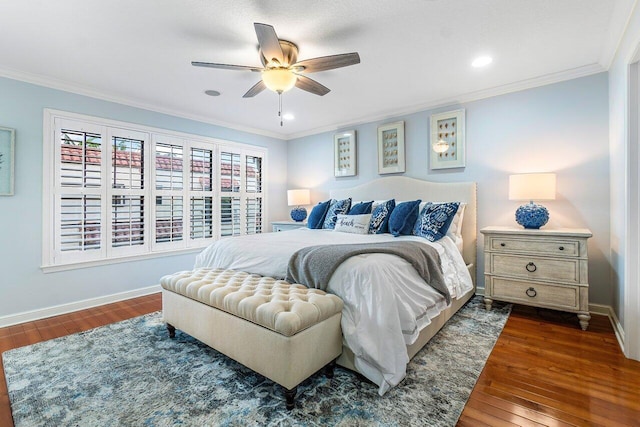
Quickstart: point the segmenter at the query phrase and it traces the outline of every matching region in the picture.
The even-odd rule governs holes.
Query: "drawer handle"
[[[561,251],[563,251],[565,249],[564,246],[560,246],[559,249]]]
[[[532,262],[529,262],[525,267],[528,272],[535,272],[537,270],[537,266]]]
[[[537,291],[532,287],[531,287],[526,290],[526,295],[532,298],[536,296],[537,295]]]
[[[500,243],[501,248],[502,247],[505,247],[507,245],[504,243]]]

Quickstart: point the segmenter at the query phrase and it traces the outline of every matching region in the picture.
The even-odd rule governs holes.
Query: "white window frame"
[[[267,148],[207,137],[57,110],[45,109],[43,123],[43,227],[42,268],[43,272],[50,272],[144,259],[196,251],[221,238],[220,207],[221,198],[227,193],[221,193],[220,152],[227,151],[241,155],[241,190],[233,195],[241,198],[241,215],[240,234],[246,234],[246,198],[262,197],[262,232],[266,232],[264,224],[268,224],[266,188],[267,178]],[[58,227],[60,223],[60,193],[69,194],[99,194],[101,198],[101,246],[95,253],[81,252],[55,253],[59,245]],[[60,186],[60,151],[59,132],[63,127],[100,133],[102,137],[101,162],[101,189],[64,187]],[[145,184],[143,190],[113,190],[111,184],[112,136],[143,140],[145,144],[144,151],[144,174]],[[114,193],[137,196],[144,193],[144,228],[145,244],[112,248],[112,202]],[[156,142],[174,143],[183,147],[183,184],[181,190],[156,190]],[[156,196],[175,195],[183,198],[182,241],[156,243]],[[211,150],[213,158],[212,191],[191,191],[190,172],[191,148]],[[191,239],[191,222],[190,211],[191,197],[212,197],[212,208],[213,232],[211,238]],[[246,155],[262,157],[262,193],[246,193]]]

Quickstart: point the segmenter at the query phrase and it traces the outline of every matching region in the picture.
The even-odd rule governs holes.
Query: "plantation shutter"
[[[64,120],[57,120],[55,124],[56,146],[54,151],[57,161],[55,165],[54,208],[54,261],[59,262],[70,262],[91,259],[98,259],[104,256],[105,243],[103,213],[105,197],[102,173],[105,157],[103,138],[105,131],[104,127]]]
[[[190,150],[189,207],[189,211],[190,229],[189,234],[190,238],[189,243],[190,246],[202,246],[206,244],[215,237],[214,216],[214,152],[213,147],[192,143]]]
[[[220,153],[220,162],[219,166],[220,174],[220,228],[222,237],[241,235],[241,154],[228,151],[224,148]]]
[[[261,233],[263,225],[263,209],[262,186],[262,157],[247,155],[245,159],[246,191],[246,207],[245,211],[246,219],[246,234],[252,234]]]
[[[261,233],[267,220],[265,216],[264,172],[266,149],[192,135],[168,132],[127,123],[45,109],[45,117],[43,157],[43,269],[53,271],[77,264],[93,265],[111,260],[202,247],[221,237]]]
[[[154,213],[155,223],[155,230],[154,247],[165,249],[183,247],[185,207],[183,191],[185,178],[184,169],[184,145],[183,141],[166,137],[161,137],[154,143],[155,199]]]
[[[148,138],[147,134],[119,129],[109,129],[110,143],[110,174],[110,213],[111,244],[110,253],[115,254],[130,254],[147,251],[145,247],[148,242],[148,215],[145,180],[148,174],[145,169],[147,165],[146,154],[146,149]]]

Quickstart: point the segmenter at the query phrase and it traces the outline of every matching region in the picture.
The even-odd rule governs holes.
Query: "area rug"
[[[491,312],[485,310],[480,297],[476,297],[460,310],[411,362],[405,380],[382,397],[377,395],[377,387],[350,371],[338,367],[332,380],[318,373],[299,385],[295,410],[286,411],[281,387],[177,330],[176,339],[169,339],[160,313],[155,313],[68,336],[5,352],[3,358],[13,418],[16,426],[244,426],[248,425],[307,426],[454,426],[510,313],[511,305],[495,303]]]

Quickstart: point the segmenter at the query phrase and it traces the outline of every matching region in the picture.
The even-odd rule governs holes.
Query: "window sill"
[[[99,260],[80,262],[76,262],[67,264],[49,265],[44,265],[40,267],[44,274],[50,273],[87,268],[106,265],[110,265],[119,263],[132,262],[149,259],[159,258],[177,255],[199,252],[203,250],[206,246],[201,247],[191,248],[158,252],[136,255],[125,256]]]

